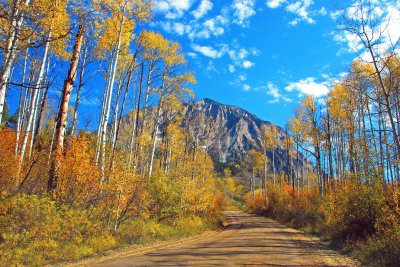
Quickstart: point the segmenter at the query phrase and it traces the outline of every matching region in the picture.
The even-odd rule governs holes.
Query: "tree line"
[[[251,190],[247,197],[247,204],[250,209],[271,215],[284,222],[313,233],[318,233],[332,242],[350,251],[365,264],[377,266],[398,266],[400,255],[398,248],[400,223],[400,148],[399,144],[400,132],[400,56],[398,52],[398,40],[388,40],[387,25],[382,25],[382,19],[373,13],[374,4],[356,0],[352,14],[342,12],[342,29],[356,38],[362,46],[361,56],[354,60],[345,76],[333,84],[327,96],[317,99],[312,96],[307,96],[301,101],[294,114],[287,124],[288,139],[286,137],[287,156],[290,161],[295,162],[302,158],[311,164],[312,168],[303,165],[291,164],[288,172],[281,175],[283,183],[277,186],[275,182],[275,175],[270,172],[261,190]],[[270,140],[271,131],[267,129],[266,142]]]
[[[1,74],[0,79],[0,192],[1,225],[11,227],[1,228],[2,236],[0,245],[6,256],[4,263],[29,261],[31,251],[43,251],[34,262],[48,263],[59,259],[60,255],[71,253],[60,250],[71,245],[76,246],[76,255],[85,255],[81,246],[92,247],[93,239],[104,238],[106,244],[116,244],[136,230],[127,226],[143,221],[144,226],[151,221],[156,221],[154,233],[162,231],[158,223],[173,225],[189,224],[194,230],[203,222],[217,220],[225,197],[216,180],[211,159],[197,144],[193,136],[181,129],[182,118],[186,108],[183,102],[193,97],[193,93],[189,88],[196,80],[188,65],[179,43],[165,38],[162,34],[147,29],[153,13],[153,1],[141,0],[95,0],[91,1],[69,0],[7,0],[0,3]],[[35,227],[51,214],[61,225],[70,220],[76,222],[72,240],[64,239],[58,226],[50,226],[38,234],[33,234]],[[95,130],[91,126],[93,119],[90,114],[82,114],[82,100],[97,96],[92,90],[102,91],[101,107]],[[11,116],[7,115],[6,94],[19,95],[17,112]],[[31,210],[42,207],[46,212],[31,212],[23,207],[28,205]],[[53,240],[53,250],[44,249],[48,244],[48,240]],[[23,224],[26,217],[31,217],[32,226]],[[26,240],[36,240],[36,249]],[[90,225],[99,232],[86,231]],[[22,230],[32,234],[18,235]],[[146,235],[152,236],[151,231],[146,229]],[[126,229],[119,235],[120,228]],[[50,256],[50,252],[59,251]],[[104,235],[111,233],[113,237]]]

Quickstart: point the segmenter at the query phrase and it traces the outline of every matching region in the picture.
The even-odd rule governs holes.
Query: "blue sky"
[[[197,84],[192,87],[197,99],[210,98],[225,104],[235,105],[245,109],[263,119],[284,127],[287,121],[294,113],[295,108],[306,95],[322,98],[326,95],[334,82],[345,76],[350,64],[357,56],[366,61],[370,59],[357,38],[350,33],[338,30],[340,23],[339,10],[357,20],[355,1],[345,0],[316,1],[310,0],[156,0],[154,17],[150,25],[138,27],[137,31],[144,27],[161,33],[169,39],[180,42],[188,61],[188,68],[196,73]],[[390,42],[400,38],[400,0],[370,0],[372,4],[372,11],[386,31],[383,36],[382,43],[378,49],[385,50]],[[95,129],[98,123],[102,96],[104,89],[104,78],[100,75],[95,75],[85,87],[78,115],[81,128],[88,117],[92,118],[91,128]],[[66,73],[60,70],[68,64],[64,62],[55,68],[57,78],[50,90],[49,97],[52,102],[57,103]],[[8,104],[13,114],[17,109],[19,93],[18,89],[8,91]],[[70,105],[74,103],[77,93],[73,90]],[[96,70],[97,66],[92,66],[92,71]]]
[[[151,25],[154,30],[162,32],[169,38],[180,42],[189,62],[189,67],[195,71],[198,84],[193,87],[197,99],[208,97],[223,103],[236,105],[245,109],[264,119],[283,126],[293,113],[300,100],[307,94],[317,97],[326,96],[332,84],[343,76],[354,58],[362,53],[357,39],[338,29],[338,10],[352,11],[353,1],[323,1],[301,0],[166,0],[157,2],[154,20]],[[376,13],[390,17],[399,28],[399,16],[400,4],[395,1],[375,1]]]

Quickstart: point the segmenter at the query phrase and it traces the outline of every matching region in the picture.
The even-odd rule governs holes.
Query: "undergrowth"
[[[294,228],[300,229],[309,234],[317,235],[323,240],[328,242],[330,246],[341,250],[359,260],[364,266],[400,266],[400,218],[400,214],[398,206],[398,193],[386,194],[379,185],[365,185],[357,183],[338,186],[328,192],[323,196],[316,190],[299,194],[287,186],[282,189],[268,185],[268,205],[262,192],[256,191],[253,198],[249,193],[246,197],[247,210],[262,215],[274,218],[280,222]]]
[[[132,244],[147,244],[160,240],[172,240],[199,234],[210,228],[216,227],[216,222],[206,220],[196,216],[169,219],[161,222],[153,219],[132,218],[124,222],[116,234],[109,230],[106,223],[100,220],[96,209],[80,209],[62,204],[49,198],[36,195],[21,195],[8,196],[4,195],[0,197],[0,266],[39,266],[59,262],[72,261],[96,255],[115,248]]]

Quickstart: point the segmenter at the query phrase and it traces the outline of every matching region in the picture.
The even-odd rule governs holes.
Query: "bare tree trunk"
[[[50,145],[48,158],[48,162],[50,165],[52,157],[52,156],[54,145],[55,136],[56,132],[56,126],[58,119],[58,113],[57,116],[55,118],[55,123],[53,128],[51,140]],[[58,110],[59,108],[60,104],[59,106],[58,104]]]
[[[128,73],[127,84],[126,82],[125,90],[122,101],[121,106],[119,117],[117,118],[117,122],[116,127],[114,130],[112,147],[114,152],[115,150],[118,142],[118,138],[121,125],[122,121],[123,113],[124,115],[126,101],[130,86],[131,82],[132,75],[133,69],[130,69]]]
[[[120,53],[123,25],[123,16],[120,22],[120,26],[118,34],[118,39],[115,51],[115,55],[110,75],[110,80],[107,94],[108,93],[104,107],[104,118],[101,127],[101,145],[100,149],[101,151],[100,156],[101,173],[100,182],[101,186],[104,182],[105,176],[106,153],[107,131],[108,122],[110,113],[112,94],[113,89],[117,70],[119,54]]]
[[[144,105],[143,112],[144,112],[143,116],[142,127],[142,134],[144,133],[146,125],[146,119],[148,111],[147,108],[149,100],[150,91],[151,81],[151,77],[153,70],[154,66],[153,62],[149,62],[149,67],[147,74],[146,87]]]
[[[32,92],[31,101],[29,109],[29,113],[24,137],[21,149],[20,163],[22,164],[24,157],[27,144],[30,133],[34,127],[34,119],[36,111],[36,105],[38,100],[40,87],[42,83],[43,78],[46,64],[49,51],[49,47],[50,43],[47,41],[45,46],[44,53],[42,61],[36,82],[34,88],[32,88]],[[52,37],[51,36],[51,33],[50,33],[48,38]]]
[[[112,122],[113,123],[111,131],[111,141],[112,153],[114,152],[114,148],[115,144],[118,124],[118,117],[119,107],[120,97],[122,89],[123,83],[124,82],[120,81],[117,86],[117,93],[115,101],[114,112]]]
[[[70,134],[70,136],[74,136],[76,129],[77,122],[78,116],[78,109],[80,101],[81,93],[83,86],[83,81],[87,56],[88,46],[85,46],[85,49],[83,50],[81,64],[79,75],[79,82],[76,93],[76,100],[75,100],[73,116]]]
[[[26,49],[25,52],[23,68],[22,79],[22,83],[20,93],[19,103],[18,110],[18,114],[16,134],[16,138],[15,155],[17,156],[19,151],[20,133],[21,135],[22,126],[25,115],[25,107],[28,95],[28,90],[25,86],[25,82],[27,65],[27,60],[29,53],[28,54],[28,49]],[[23,94],[23,93],[25,89],[25,94]]]
[[[99,125],[97,133],[97,142],[96,146],[95,159],[96,165],[98,164],[101,150],[102,139],[102,132],[106,108],[105,108],[108,96],[109,89],[110,85],[110,77],[108,76],[106,80],[106,84],[104,92],[102,101],[102,105],[100,119]],[[111,73],[112,66],[113,64],[113,59],[111,59],[107,71],[107,73]]]
[[[48,193],[53,194],[56,192],[59,173],[59,169],[61,165],[61,156],[63,149],[63,144],[65,131],[67,120],[68,107],[69,103],[70,96],[76,76],[76,72],[79,60],[79,57],[83,39],[84,27],[82,24],[79,27],[75,42],[69,70],[67,78],[64,83],[62,95],[56,128],[56,133],[54,147],[54,151],[51,164],[49,176],[47,189]]]
[[[51,55],[50,55],[47,61],[47,65],[43,81],[43,87],[44,85],[42,96],[40,102],[41,103],[38,103],[39,110],[38,111],[36,124],[35,131],[34,139],[36,139],[38,133],[40,132],[43,115],[43,113],[47,98],[49,87],[49,85],[47,84],[49,69],[50,67]]]
[[[28,154],[28,159],[32,158],[31,157],[32,152],[34,143],[34,141],[36,134],[36,126],[35,128],[36,121],[38,114],[38,107],[40,102],[41,92],[39,89],[35,89],[39,91],[37,91],[37,96],[35,100],[33,114],[32,123],[32,127],[31,125],[32,130],[30,142]]]
[[[154,158],[156,148],[158,129],[159,131],[159,118],[161,114],[162,96],[160,96],[160,102],[158,106],[157,114],[156,114],[154,130],[153,135],[153,142],[151,156],[150,160],[149,173],[149,177],[150,179],[152,175]]]
[[[133,137],[135,142],[133,149],[134,151],[133,156],[134,168],[136,169],[138,166],[138,152],[140,144],[139,143],[137,139],[139,132],[139,125],[140,109],[141,109],[140,105],[142,94],[143,80],[144,70],[144,66],[142,62],[141,67],[141,71],[139,84],[138,99],[137,97],[136,109],[134,129]]]
[[[24,18],[23,14],[20,14],[21,10],[23,10],[30,4],[30,0],[25,0],[21,8],[21,0],[17,0],[13,2],[13,8],[11,18],[11,33],[7,41],[7,47],[4,54],[3,64],[2,65],[0,75],[0,126],[2,123],[3,113],[4,109],[6,92],[11,75],[12,69],[14,65],[15,57],[17,52],[17,48],[19,41],[19,36],[21,28],[23,24]]]
[[[263,178],[264,188],[263,186],[264,192],[264,197],[265,203],[268,207],[268,200],[267,183],[267,157],[266,153],[267,153],[266,149],[264,149],[263,154]]]

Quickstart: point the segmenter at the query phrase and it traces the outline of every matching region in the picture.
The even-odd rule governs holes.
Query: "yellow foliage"
[[[59,198],[68,203],[79,205],[91,202],[96,198],[100,190],[99,185],[100,170],[94,163],[94,157],[90,146],[92,141],[83,135],[81,134],[75,139],[71,140],[64,156],[61,160],[60,178],[58,191],[59,191]]]
[[[123,55],[128,53],[128,50],[130,43],[134,36],[133,31],[135,27],[135,21],[131,20],[125,20],[127,18],[114,16],[107,17],[99,22],[95,22],[95,26],[97,30],[96,36],[98,39],[96,52],[96,56],[99,58],[105,59],[108,54],[114,53],[117,48],[118,41],[121,29],[120,48],[119,53]]]
[[[66,50],[67,40],[66,42],[68,31],[69,31],[68,26],[65,26],[70,24],[70,15],[67,10],[68,6],[68,1],[39,0],[37,1],[32,1],[29,8],[29,12],[35,17],[34,21],[39,24],[38,31],[36,32],[37,36],[36,37],[40,43],[42,40],[43,36],[47,37],[50,33],[50,49],[58,56],[65,60],[68,58],[68,54]]]
[[[0,129],[0,192],[8,190],[13,191],[18,186],[20,181],[17,181],[17,168],[14,167],[18,165],[18,159],[15,155],[15,143],[9,140],[15,140],[15,133],[10,131]]]
[[[75,210],[47,198],[42,198],[35,195],[16,195],[12,196],[2,195],[0,198],[1,203],[0,208],[0,232],[2,241],[0,244],[0,250],[2,254],[0,258],[0,265],[4,266],[25,265],[43,265],[65,260],[77,259],[83,256],[93,255],[96,252],[114,247],[116,243],[114,238],[109,235],[107,231],[103,231],[101,225],[93,220],[87,212],[80,210]]]

